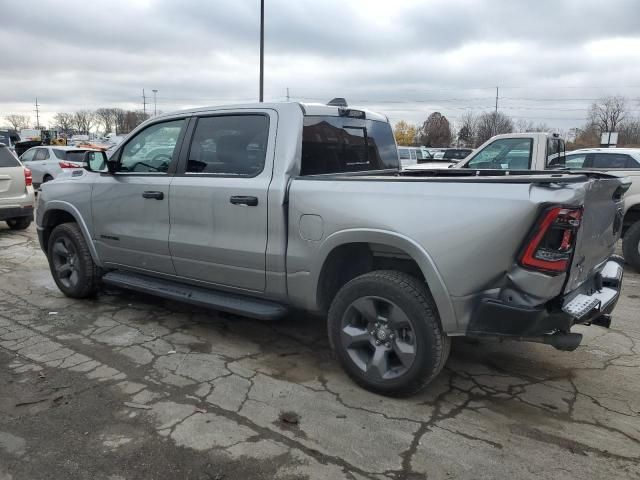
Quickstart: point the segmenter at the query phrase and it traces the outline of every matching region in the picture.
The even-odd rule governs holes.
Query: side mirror
[[[109,162],[106,153],[103,151],[88,151],[84,153],[83,158],[84,168],[89,171],[94,172],[108,172],[112,173],[109,167]]]

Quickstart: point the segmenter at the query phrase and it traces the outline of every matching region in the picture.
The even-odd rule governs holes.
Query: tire
[[[53,178],[52,176],[47,174],[43,178],[42,184],[43,184],[52,180],[53,180]]]
[[[640,220],[631,226],[626,232],[623,239],[623,251],[626,262],[633,267],[636,271],[640,272]]]
[[[24,230],[28,228],[32,222],[32,217],[17,217],[19,218],[10,219],[6,221],[8,227],[12,230]]]
[[[59,289],[67,296],[73,298],[85,298],[95,294],[99,290],[101,275],[101,271],[94,263],[85,239],[76,223],[65,223],[56,226],[49,237],[47,253],[51,273]]]
[[[342,287],[334,298],[328,313],[328,330],[330,343],[335,355],[346,372],[357,384],[370,391],[384,395],[398,397],[414,394],[431,382],[442,371],[450,351],[450,338],[443,333],[435,305],[428,290],[423,282],[405,273],[394,271],[374,271],[355,278]]]

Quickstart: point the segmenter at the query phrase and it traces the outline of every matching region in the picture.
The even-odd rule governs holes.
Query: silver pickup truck
[[[327,315],[329,340],[341,364],[357,384],[386,395],[409,395],[429,383],[446,364],[452,336],[497,337],[546,343],[563,350],[575,350],[582,336],[569,330],[577,323],[607,326],[621,289],[622,269],[613,252],[621,230],[621,208],[628,181],[601,173],[539,172],[505,172],[455,169],[401,172],[392,130],[386,117],[369,111],[346,107],[289,103],[267,103],[191,110],[159,116],[138,127],[109,159],[101,152],[86,152],[86,169],[77,169],[43,185],[37,212],[37,231],[57,285],[66,296],[81,298],[95,294],[103,283],[265,320],[278,319],[294,308]]]

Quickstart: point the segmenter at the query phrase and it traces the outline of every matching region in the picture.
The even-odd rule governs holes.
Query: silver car
[[[32,173],[34,187],[37,188],[42,184],[54,179],[66,170],[71,169],[83,168],[83,155],[89,149],[76,147],[60,146],[38,146],[28,150],[19,158],[23,163],[28,166]]]
[[[34,191],[32,185],[31,173],[28,168],[23,167],[18,159],[6,145],[0,143],[0,221],[5,221],[9,227],[14,230],[20,230],[25,229],[29,226],[33,219],[34,205]]]

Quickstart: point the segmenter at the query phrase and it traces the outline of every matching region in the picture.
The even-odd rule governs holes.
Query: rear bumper
[[[32,205],[27,205],[20,207],[10,207],[6,208],[0,207],[0,221],[23,217],[29,217],[33,220],[34,209]]]
[[[533,337],[560,332],[567,333],[574,324],[588,324],[597,319],[612,312],[619,298],[622,286],[623,268],[617,261],[609,260],[598,274],[586,285],[564,297],[559,305],[551,306],[528,307],[509,304],[496,299],[484,298],[475,311],[466,335],[479,336]]]

